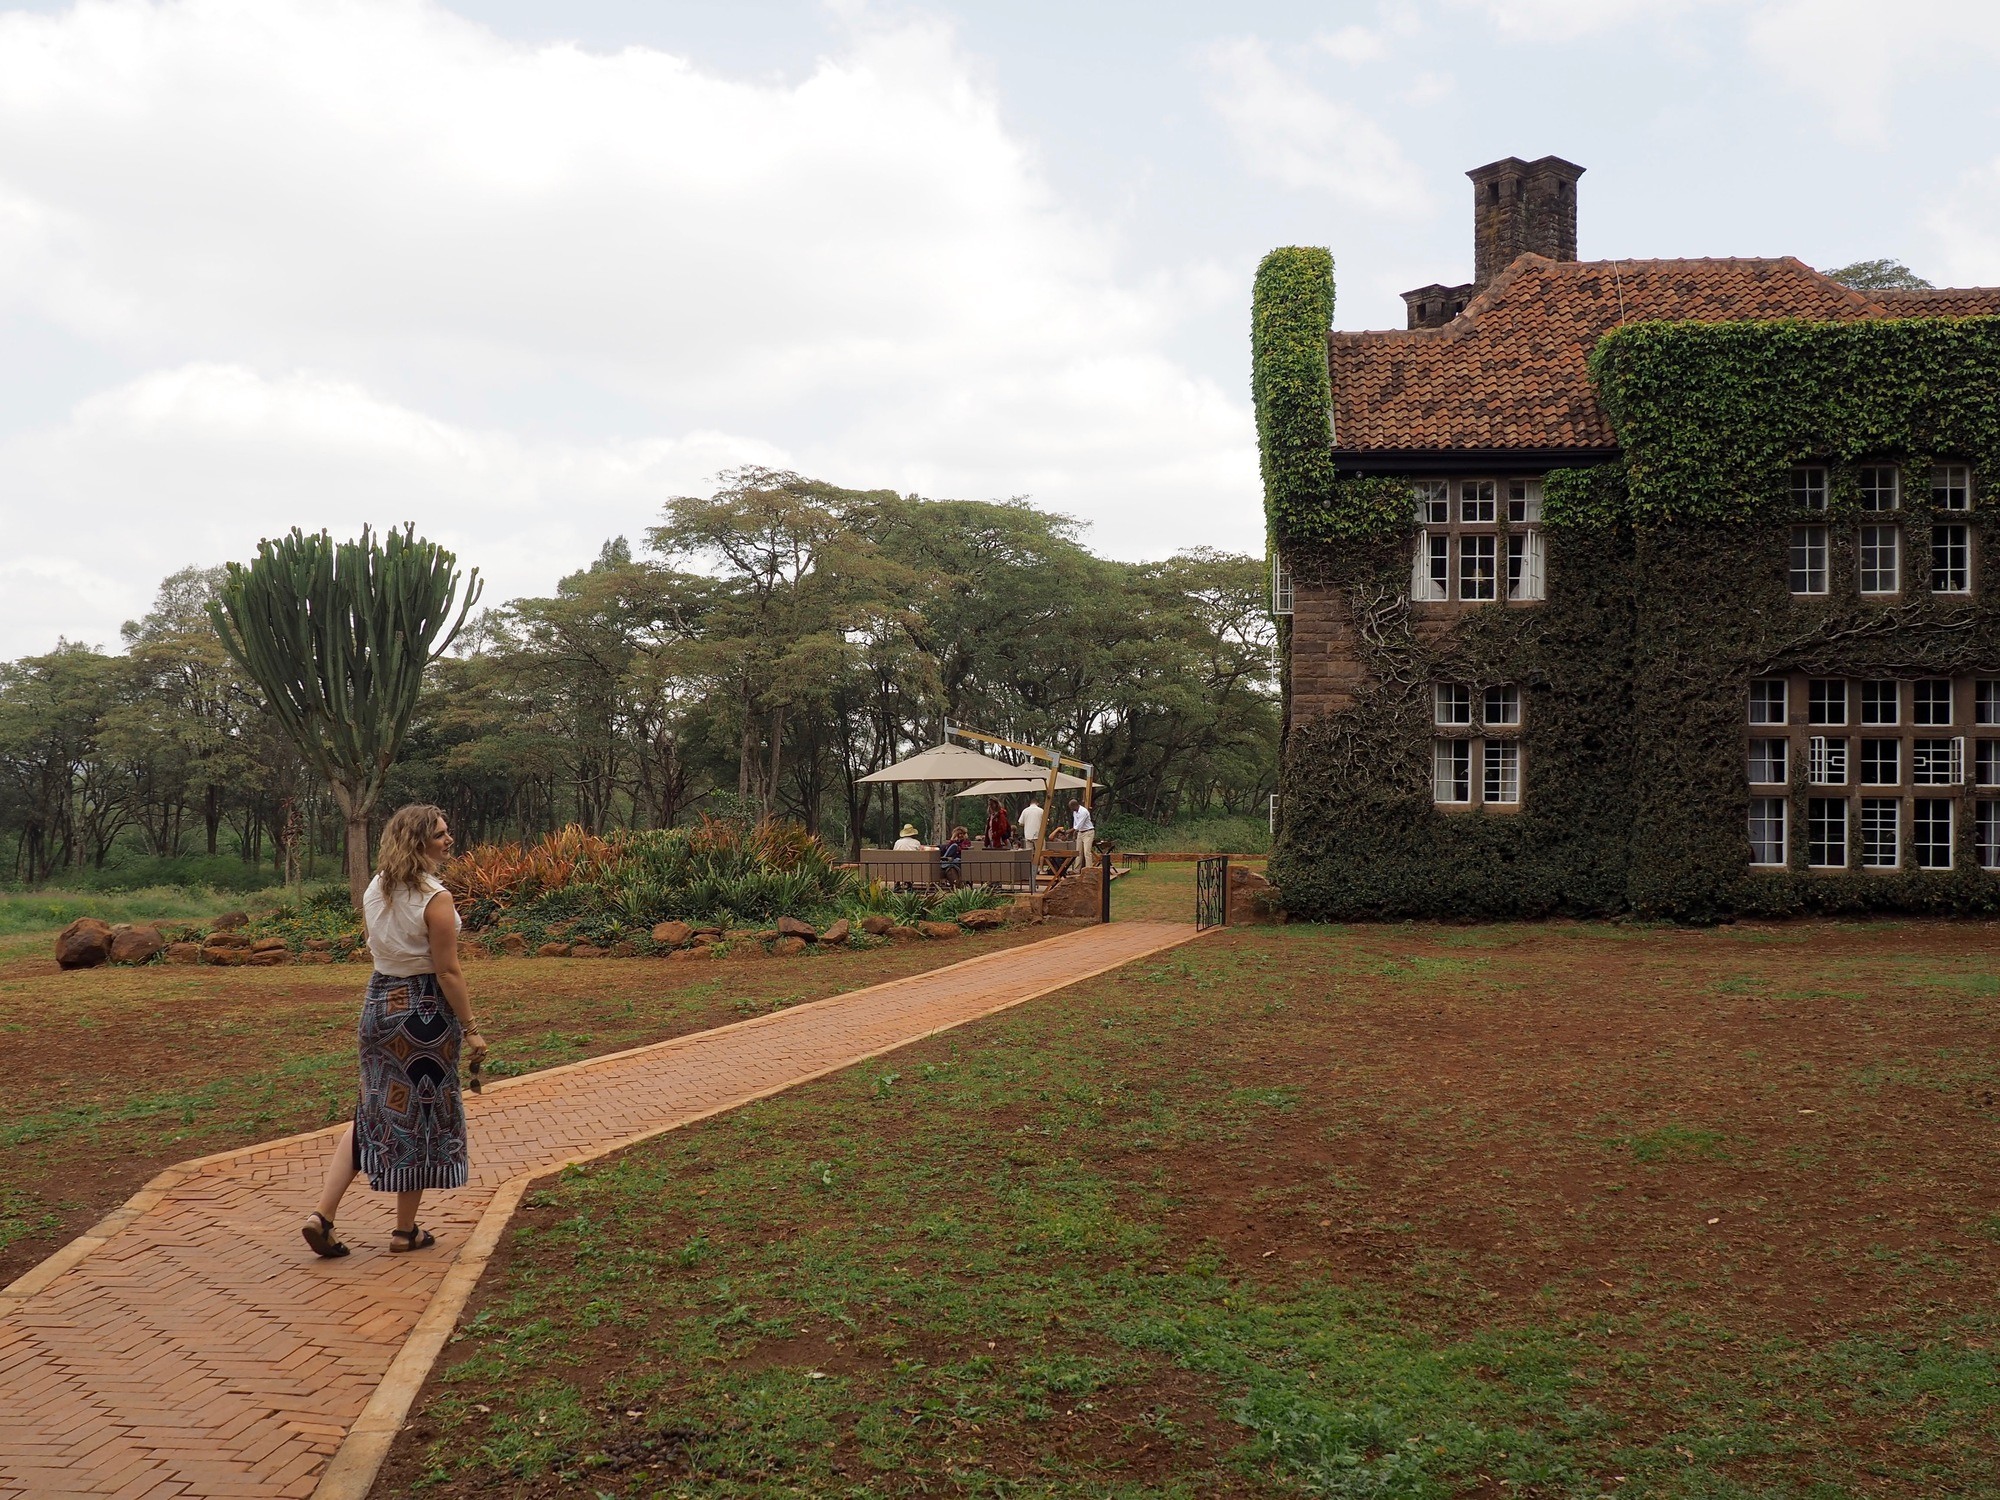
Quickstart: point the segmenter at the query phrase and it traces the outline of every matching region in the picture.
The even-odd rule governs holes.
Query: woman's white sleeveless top
[[[368,944],[376,972],[399,978],[435,971],[424,913],[430,899],[446,887],[434,876],[425,876],[419,889],[400,888],[392,894],[385,893],[381,874],[376,875],[364,893],[363,908]],[[454,925],[459,923],[454,910]]]

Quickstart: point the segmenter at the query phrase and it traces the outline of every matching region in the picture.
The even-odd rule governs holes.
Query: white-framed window
[[[1461,534],[1458,539],[1459,599],[1469,601],[1494,600],[1497,596],[1496,558],[1498,537],[1490,534]]]
[[[1949,869],[1953,861],[1953,816],[1954,804],[1951,800],[1918,798],[1913,803],[1912,840],[1914,862],[1919,869]]]
[[[1947,464],[1933,466],[1931,480],[1931,501],[1934,509],[1946,511],[1968,511],[1971,507],[1971,487],[1969,466],[1964,465]]]
[[[1900,591],[1900,529],[1891,525],[1865,525],[1860,528],[1859,547],[1860,573],[1860,592],[1864,594],[1892,594]]]
[[[1893,465],[1862,466],[1858,473],[1861,507],[1864,511],[1878,513],[1894,512],[1900,508],[1899,470]]]
[[[1782,785],[1788,782],[1788,756],[1789,742],[1782,738],[1757,738],[1750,741],[1749,765],[1749,782],[1759,785]]]
[[[1843,798],[1810,798],[1808,802],[1809,841],[1808,864],[1816,868],[1845,868],[1847,864],[1847,830],[1848,802]]]
[[[1828,593],[1827,570],[1827,527],[1820,525],[1804,525],[1792,527],[1789,555],[1789,585],[1791,593],[1802,596],[1821,595]]]
[[[1952,724],[1952,685],[1949,679],[1921,679],[1913,684],[1913,725],[1947,727]]]
[[[1933,592],[1962,594],[1971,592],[1970,545],[1970,527],[1963,523],[1933,525],[1931,536],[1931,588]]]
[[[1787,800],[1782,797],[1752,797],[1749,801],[1748,834],[1751,847],[1751,864],[1763,867],[1783,867],[1787,862]]]
[[[1830,738],[1822,736],[1811,736],[1808,742],[1808,779],[1811,784],[1821,786],[1843,786],[1847,784],[1848,763],[1848,741],[1844,738]]]
[[[1539,524],[1542,518],[1542,488],[1539,481],[1524,479],[1507,480],[1507,518],[1510,524],[1517,525]]]
[[[1964,778],[1964,738],[1919,738],[1912,742],[1911,785],[1936,787],[1962,785]]]
[[[1865,726],[1894,726],[1900,724],[1900,684],[1893,680],[1871,680],[1860,683],[1860,723]]]
[[[1433,794],[1435,803],[1448,805],[1470,804],[1471,799],[1471,741],[1462,739],[1439,739],[1434,742],[1434,775]]]
[[[1513,532],[1508,535],[1508,574],[1507,597],[1514,600],[1540,600],[1545,598],[1545,548],[1543,534],[1539,529],[1522,532]]]
[[[1497,483],[1491,480],[1461,481],[1459,488],[1460,503],[1459,518],[1461,523],[1483,524],[1495,522],[1497,509]]]
[[[1860,804],[1860,865],[1872,869],[1894,869],[1899,863],[1900,826],[1900,800],[1893,798],[1863,797]]]
[[[1277,615],[1289,615],[1294,612],[1293,585],[1292,576],[1280,557],[1274,553],[1272,561],[1272,614]]]
[[[1812,466],[1793,467],[1790,473],[1790,492],[1794,508],[1810,512],[1824,512],[1827,508],[1827,473],[1824,467]]]
[[[1414,487],[1417,518],[1420,524],[1428,526],[1442,526],[1450,524],[1450,512],[1448,486],[1445,481],[1437,480],[1417,481]]]
[[[1980,725],[2000,725],[2000,681],[1984,679],[1977,681],[1975,689],[1975,722]]]
[[[1761,679],[1750,682],[1749,723],[1756,725],[1783,725],[1788,722],[1787,683],[1785,679]]]
[[[1814,679],[1809,682],[1808,722],[1815,726],[1845,726],[1847,722],[1847,682],[1842,679]]]
[[[1981,787],[2000,787],[2000,740],[1981,739],[1976,742],[1974,761],[1975,784]]]
[[[1901,741],[1896,739],[1864,739],[1861,743],[1859,781],[1862,786],[1897,786],[1901,784]]]
[[[1488,726],[1518,726],[1521,721],[1521,702],[1519,688],[1513,685],[1493,685],[1483,689],[1482,720]]]
[[[1447,532],[1428,531],[1419,533],[1413,559],[1411,594],[1415,602],[1442,602],[1449,599],[1449,558],[1450,538]]]
[[[1520,744],[1513,740],[1486,740],[1484,744],[1483,786],[1484,800],[1490,804],[1517,804],[1520,799]]]
[[[1975,835],[1977,856],[1980,867],[1985,870],[2000,870],[2000,801],[1982,800],[1975,805]]]
[[[1434,721],[1436,725],[1449,727],[1468,726],[1472,723],[1472,691],[1468,685],[1440,683],[1434,686]]]

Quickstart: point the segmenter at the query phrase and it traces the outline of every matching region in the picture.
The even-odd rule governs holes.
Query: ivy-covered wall
[[[1324,252],[1292,249],[1267,256],[1255,292],[1256,392],[1270,531],[1301,587],[1335,590],[1354,625],[1367,680],[1348,708],[1289,724],[1273,877],[1293,913],[1314,918],[1585,915],[1619,912],[1700,921],[1735,914],[1884,910],[1970,913],[2000,909],[2000,880],[1977,870],[1970,825],[1961,828],[1953,872],[1806,874],[1804,837],[1794,837],[1794,872],[1749,871],[1744,727],[1750,679],[1790,671],[1854,677],[2000,674],[2000,539],[1986,495],[2000,480],[2000,319],[1628,325],[1604,339],[1592,370],[1625,452],[1622,462],[1546,476],[1547,601],[1479,608],[1441,636],[1416,629],[1408,596],[1408,549],[1415,524],[1408,479],[1341,480],[1332,466],[1324,344],[1332,309],[1331,262]],[[1522,689],[1525,800],[1519,812],[1439,812],[1430,799],[1431,683],[1515,683]],[[1856,587],[1857,467],[1866,460],[1904,467],[1905,593],[1888,603],[1861,598]],[[1932,595],[1926,586],[1930,463],[1946,459],[1975,468],[1975,590],[1970,599]],[[1833,592],[1822,599],[1794,599],[1787,586],[1791,467],[1823,463],[1831,473],[1829,570]],[[1805,787],[1794,787],[1794,828],[1805,828]]]

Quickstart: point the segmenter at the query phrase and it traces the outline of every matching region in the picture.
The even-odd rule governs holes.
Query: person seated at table
[[[989,798],[986,823],[985,846],[990,849],[1003,849],[1010,846],[1012,835],[1012,825],[1004,806],[998,797]]]
[[[963,885],[963,854],[970,841],[969,834],[962,825],[952,830],[950,837],[940,850],[940,866],[942,883],[955,887]]]
[[[921,841],[917,827],[913,824],[906,823],[900,830],[900,835],[892,848],[897,851],[920,851],[925,847]]]

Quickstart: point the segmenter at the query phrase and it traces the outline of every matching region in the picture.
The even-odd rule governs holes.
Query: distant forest
[[[523,598],[476,614],[450,654],[435,664],[382,812],[413,798],[437,802],[451,815],[461,844],[538,835],[573,822],[591,830],[670,826],[704,815],[794,817],[838,849],[885,838],[908,816],[932,832],[928,792],[856,785],[856,779],[937,740],[946,719],[1060,749],[1098,767],[1101,816],[1159,823],[1261,811],[1275,785],[1279,714],[1263,562],[1203,549],[1146,564],[1101,559],[1079,543],[1077,522],[1021,502],[951,501],[847,490],[787,473],[748,468],[725,475],[716,494],[670,500],[639,554],[620,536],[546,598]],[[114,655],[73,643],[0,665],[0,829],[15,882],[32,885],[126,861],[229,854],[292,878],[338,877],[339,811],[222,648],[205,613],[222,569],[175,572]]]

